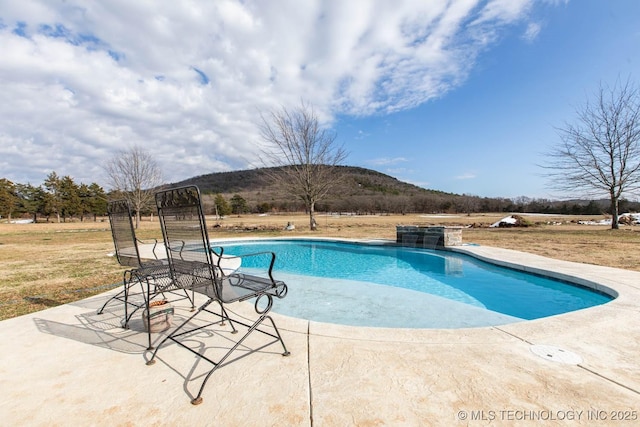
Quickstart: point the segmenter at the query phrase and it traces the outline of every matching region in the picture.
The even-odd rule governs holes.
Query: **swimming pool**
[[[452,328],[490,326],[540,318],[590,307],[608,302],[612,297],[593,290],[545,277],[494,265],[463,254],[385,245],[375,245],[338,241],[312,240],[268,240],[218,242],[229,256],[266,251],[276,252],[275,277],[286,282],[289,288],[287,297],[275,303],[273,311],[289,316],[322,322],[361,326],[417,328]],[[246,258],[241,268],[251,271],[265,260]]]

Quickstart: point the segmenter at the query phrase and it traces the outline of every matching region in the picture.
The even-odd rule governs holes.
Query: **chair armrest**
[[[270,259],[269,262],[269,266],[267,272],[269,278],[274,285],[276,284],[276,280],[273,277],[272,273],[276,258],[276,253],[269,251],[265,251],[263,252],[259,252],[241,255],[226,255],[224,259],[241,259],[250,257],[263,256],[267,255]],[[222,256],[220,255],[218,262],[218,267],[224,276],[223,270],[219,267]]]
[[[156,252],[156,248],[158,244],[158,240],[156,239],[152,239],[153,241],[153,245],[152,252],[154,256],[154,257],[157,261],[159,259]],[[136,237],[136,243],[139,244],[146,244],[146,242]]]
[[[173,252],[177,252],[179,257],[182,259],[182,253],[186,244],[186,242],[182,240],[176,240],[176,242],[179,242],[179,247],[178,249],[174,248],[170,241],[169,245],[165,243],[165,244],[167,251]]]
[[[221,261],[223,257],[224,252],[224,248],[221,246],[209,246],[209,250],[213,253],[213,255],[217,256],[217,261],[216,266],[218,270],[222,272],[221,263]]]

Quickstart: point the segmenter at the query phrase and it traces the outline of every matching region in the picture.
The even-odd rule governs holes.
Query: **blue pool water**
[[[465,255],[447,252],[400,247],[313,240],[262,240],[223,243],[225,254],[236,255],[272,250],[276,255],[274,277],[287,283],[290,292],[285,299],[276,301],[273,310],[282,314],[317,321],[362,326],[424,328],[452,328],[496,325],[539,318],[581,309],[609,302],[611,297],[579,286],[490,264]],[[266,262],[260,257],[243,259],[242,269],[253,271]]]

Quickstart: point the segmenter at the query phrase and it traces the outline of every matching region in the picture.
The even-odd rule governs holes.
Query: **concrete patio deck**
[[[605,305],[542,319],[493,327],[450,330],[360,328],[305,321],[273,314],[291,355],[283,358],[277,344],[219,369],[208,381],[201,406],[189,404],[210,365],[174,344],[163,347],[154,366],[147,366],[146,335],[137,316],[128,331],[120,328],[121,304],[110,305],[104,315],[96,316],[96,310],[114,291],[70,304],[0,322],[0,424],[38,426],[72,425],[303,426],[610,425],[638,425],[640,421],[640,273],[555,260],[513,251],[484,247],[464,246],[461,251],[534,270],[552,270],[561,276],[597,283],[618,293],[618,298]],[[228,345],[225,328],[205,330],[188,338],[193,345],[211,352]],[[238,304],[233,311],[240,315],[251,306]],[[187,316],[186,304],[177,309],[176,316]],[[262,338],[254,336],[249,344],[258,344]]]

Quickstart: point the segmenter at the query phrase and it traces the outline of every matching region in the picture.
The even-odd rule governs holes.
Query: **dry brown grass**
[[[424,216],[414,215],[318,217],[319,231],[308,232],[308,219],[303,215],[261,216],[250,215],[226,218],[220,221],[209,219],[211,239],[243,236],[262,237],[285,236],[309,236],[395,239],[395,226],[399,224],[412,225],[463,225],[475,224],[483,227],[464,229],[463,240],[483,245],[514,249],[559,259],[609,266],[640,271],[635,252],[640,242],[640,227],[633,226],[611,231],[607,226],[577,225],[569,221],[594,218],[565,216],[549,217],[545,216],[527,217],[538,226],[527,228],[498,229],[485,227],[504,216],[500,214],[484,214],[471,216]],[[114,257],[107,256],[113,249],[108,221],[101,222],[50,224],[0,224],[0,277],[4,278],[0,286],[0,319],[10,318],[87,297],[118,285],[123,271]],[[147,221],[142,222],[138,235],[144,239],[161,238],[158,222]],[[290,221],[297,227],[295,231],[287,232],[282,229]],[[562,222],[562,225],[547,225],[546,222]]]

